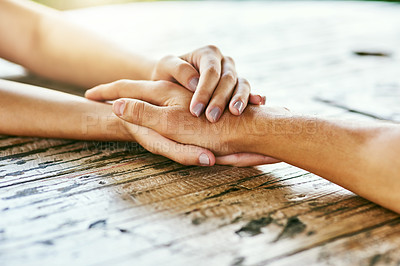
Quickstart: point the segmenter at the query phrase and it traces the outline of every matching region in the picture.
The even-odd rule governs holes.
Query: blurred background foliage
[[[113,4],[118,4],[132,2],[148,2],[157,1],[155,0],[33,0],[36,2],[41,3],[54,8],[62,10],[80,8],[100,5]],[[396,2],[400,2],[400,0],[363,0],[366,1],[375,1]],[[292,0],[271,0],[274,1],[294,1]],[[327,1],[325,0],[314,0],[317,1]],[[296,1],[302,1],[300,0],[293,0]],[[238,0],[241,1],[246,1],[244,0]]]

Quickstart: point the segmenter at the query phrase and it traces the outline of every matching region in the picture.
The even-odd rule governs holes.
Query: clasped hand
[[[257,112],[257,108],[253,106],[251,112],[247,112],[241,116],[248,103],[258,105],[265,103],[265,97],[250,94],[250,86],[246,79],[237,78],[233,60],[223,56],[215,46],[207,46],[181,57],[168,56],[162,59],[155,65],[151,78],[158,81],[143,81],[123,80],[101,85],[87,91],[86,97],[93,100],[104,101],[115,100],[113,110],[116,115],[124,120],[123,125],[132,137],[136,141],[152,153],[159,154],[185,165],[209,165],[219,164],[241,166],[257,165],[278,162],[278,160],[260,154],[248,153],[243,148],[245,139],[243,125],[239,121],[249,121]],[[229,111],[223,112],[228,105]],[[205,109],[205,116],[200,115]]]

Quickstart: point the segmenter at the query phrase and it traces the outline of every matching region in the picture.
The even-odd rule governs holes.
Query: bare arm
[[[167,157],[179,163],[190,165],[212,165],[216,162],[214,155],[207,149],[191,145],[180,144],[162,136],[153,130],[138,126],[131,126],[128,131],[121,120],[112,113],[110,104],[96,102],[77,96],[34,86],[4,80],[0,80],[0,134],[43,137],[89,140],[100,140],[135,141],[151,152]],[[178,85],[168,82],[141,82],[137,81],[134,92],[140,95],[149,95],[147,89],[154,89],[165,91],[166,87],[162,84],[170,84],[182,89],[176,98],[186,94],[186,98],[190,99],[191,93]],[[270,162],[263,156],[258,155],[254,156],[247,156],[242,165],[251,165]],[[157,97],[152,99],[157,101]]]
[[[266,154],[312,172],[354,192],[359,195],[390,209],[400,213],[400,161],[399,157],[400,149],[400,126],[395,124],[376,122],[354,122],[295,116],[289,114],[285,116],[271,116],[265,115],[263,119],[265,123],[265,135],[258,135],[250,140],[246,149],[251,152]],[[277,128],[276,132],[271,131],[271,127]]]
[[[114,112],[123,119],[134,124],[148,127],[171,139],[179,142],[202,146],[210,149],[219,155],[248,152],[266,155],[292,164],[321,176],[383,206],[400,213],[400,162],[399,158],[400,146],[400,126],[396,124],[377,122],[351,122],[295,115],[282,108],[270,108],[250,107],[239,118],[226,113],[222,116],[220,121],[211,127],[203,117],[197,120],[183,112],[184,107],[171,106],[167,107],[159,107],[139,100],[121,99],[114,103]]]
[[[65,18],[63,13],[28,1],[2,0],[0,6],[0,56],[10,61],[18,63],[33,72],[46,77],[87,87],[89,87],[123,78],[138,79],[150,79],[155,62],[142,56],[123,50],[118,46],[75,25]]]
[[[190,110],[194,116],[198,116],[205,112],[210,122],[216,122],[227,106],[232,114],[240,115],[249,102],[253,104],[261,104],[265,102],[265,97],[250,94],[250,86],[245,90],[238,90],[237,85],[237,75],[233,59],[222,54],[218,48],[211,45],[200,48],[180,56],[167,56],[157,61],[124,49],[118,45],[98,36],[90,31],[83,29],[68,20],[63,13],[27,0],[1,0],[0,5],[0,56],[25,67],[32,72],[48,78],[79,85],[87,88],[121,79],[142,80],[165,80],[179,83],[187,89],[194,92],[190,106]]]
[[[81,97],[47,89],[9,81],[0,80],[0,111],[1,115],[0,124],[0,134],[27,136],[62,138],[92,140],[116,140],[135,141],[134,137],[128,135],[115,115],[112,114],[111,105],[87,100]]]

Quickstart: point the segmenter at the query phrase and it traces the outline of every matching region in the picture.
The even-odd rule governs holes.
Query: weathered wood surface
[[[400,265],[400,216],[310,173],[283,163],[252,168],[213,167],[209,168],[182,166],[162,157],[153,155],[132,143],[87,142],[2,136],[0,140],[0,265],[291,265],[295,264],[362,265]],[[381,84],[398,86],[400,35],[400,6],[391,4],[363,3],[242,2],[236,3],[191,2],[187,3],[145,3],[74,11],[68,14],[72,19],[132,49],[148,52],[158,57],[166,53],[179,53],[210,43],[216,44],[235,59],[240,73],[249,79],[255,90],[266,94],[270,104],[281,104],[305,113],[359,119],[372,119],[366,116],[331,106],[315,99],[337,99],[338,95],[359,95],[358,105],[368,104]],[[49,85],[46,81],[31,77],[20,77],[20,68],[1,62],[0,74],[14,80]],[[389,57],[359,57],[352,52],[371,48],[390,53]],[[79,90],[57,84],[50,85],[79,94]],[[395,110],[399,105],[388,105],[387,110]],[[370,106],[369,111],[382,112]]]

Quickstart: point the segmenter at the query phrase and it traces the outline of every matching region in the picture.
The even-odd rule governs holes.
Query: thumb
[[[195,67],[187,61],[181,58],[174,56],[167,56],[162,59],[160,63],[162,67],[164,75],[162,75],[155,78],[159,79],[163,79],[167,80],[170,78],[164,74],[166,74],[170,76],[180,84],[188,89],[193,92],[196,90],[199,80],[199,74]]]
[[[136,138],[137,142],[150,152],[164,156],[172,160],[185,165],[190,165],[211,166],[215,164],[215,158],[214,154],[210,151],[206,149],[196,146],[192,145],[187,145],[175,142],[161,135],[153,130],[148,130],[142,127],[138,127],[138,131],[136,133]]]
[[[143,101],[132,99],[127,99],[123,98],[118,100],[113,103],[113,111],[117,116],[126,121],[137,125],[146,127],[151,128],[157,130],[160,125],[160,122],[162,118],[163,111],[162,107],[156,106]]]

